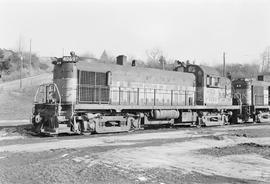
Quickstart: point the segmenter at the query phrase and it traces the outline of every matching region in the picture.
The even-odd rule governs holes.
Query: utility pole
[[[22,54],[21,41],[21,37],[20,35],[19,42],[19,49],[20,63],[20,90],[22,87],[22,66],[23,58]]]
[[[223,77],[226,77],[226,69],[225,56],[225,52],[223,52]]]
[[[262,55],[262,63],[261,72],[264,72],[264,66],[265,64],[264,55]]]
[[[21,53],[20,59],[21,63],[20,61],[20,88],[22,88],[22,66],[23,60],[23,56]]]
[[[266,50],[267,54],[267,71],[269,71],[270,59],[270,47],[267,47],[267,52]]]
[[[30,67],[29,65],[30,73],[30,77],[32,74],[32,62],[31,61],[32,57],[31,50],[31,45],[32,41],[30,38],[30,46],[29,57]]]

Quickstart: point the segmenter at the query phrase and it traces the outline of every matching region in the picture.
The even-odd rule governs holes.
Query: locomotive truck
[[[234,91],[232,87],[232,83],[230,79],[222,76],[214,69],[210,67],[191,64],[186,64],[179,62],[174,71],[170,71],[136,66],[135,61],[131,64],[128,64],[126,56],[121,55],[116,58],[116,63],[105,63],[99,60],[93,58],[83,59],[77,56],[72,51],[71,56],[64,56],[61,58],[57,58],[52,62],[54,66],[52,83],[40,85],[35,96],[34,103],[33,112],[31,120],[36,132],[52,135],[61,133],[60,126],[67,126],[70,132],[81,134],[86,133],[100,133],[121,132],[155,126],[200,125],[198,126],[222,125],[236,122],[241,119],[250,118],[255,113],[245,110],[245,117],[243,118],[242,96],[235,97],[242,103],[233,104]],[[265,115],[258,118],[258,122],[261,118],[270,119]],[[267,114],[268,105],[262,110]],[[244,104],[251,107],[254,104]],[[257,109],[253,107],[253,112]]]

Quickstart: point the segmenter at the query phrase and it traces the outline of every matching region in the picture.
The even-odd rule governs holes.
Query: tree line
[[[42,72],[42,71],[47,69],[49,67],[45,64],[40,62],[40,58],[34,53],[31,54],[31,64],[30,61],[30,54],[31,53],[27,52],[20,53],[16,51],[5,49],[0,49],[0,77],[2,81],[7,81],[17,79],[21,77],[26,77],[36,73]]]
[[[146,56],[146,61],[144,61],[136,59],[136,65],[138,66],[150,68],[154,68],[166,70],[173,70],[176,66],[176,60],[168,58],[161,49],[157,48],[153,48],[153,49],[148,50],[145,52]],[[243,64],[239,63],[235,63],[233,64],[226,64],[226,73],[229,73],[233,79],[236,78],[253,78],[257,76],[259,74],[270,74],[266,68],[261,68],[260,63]],[[100,61],[108,63],[115,63],[116,61],[115,57],[109,54],[104,50],[102,54],[99,59]],[[217,64],[213,66],[222,76],[223,70],[223,65],[221,64]],[[132,62],[135,58],[131,56],[130,56],[127,62],[128,62],[130,66]],[[190,62],[192,61],[187,60],[187,62],[193,65],[194,61]],[[86,54],[89,56],[94,57],[93,54]],[[264,52],[263,54],[265,59],[265,57],[266,53]]]
[[[23,54],[15,51],[4,49],[0,49],[0,74],[3,81],[11,80],[20,78],[21,76],[24,77],[31,75],[30,71],[37,73],[45,71],[49,66],[41,62],[39,57],[34,53],[31,54],[31,64],[30,61],[30,52],[23,52]],[[127,61],[130,65],[135,60],[137,66],[167,70],[173,70],[175,66],[175,60],[168,58],[160,48],[154,48],[146,51],[146,62],[136,59],[131,56]],[[260,68],[260,63],[246,64],[237,63],[233,64],[226,64],[226,72],[230,73],[233,78],[250,78],[255,77],[259,74],[263,73],[266,74],[270,74],[269,70],[270,68]],[[102,54],[99,59],[100,61],[108,63],[115,63],[115,57],[108,53],[104,50]],[[262,57],[265,64],[268,58],[270,63],[269,52],[269,47],[263,52]],[[213,67],[222,74],[223,65],[220,64]],[[81,55],[84,57],[94,58],[93,54],[86,53]],[[268,51],[268,53],[265,52]]]

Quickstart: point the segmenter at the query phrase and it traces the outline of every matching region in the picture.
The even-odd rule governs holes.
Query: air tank
[[[180,112],[176,110],[153,110],[151,113],[151,117],[158,120],[167,119],[175,119],[179,118],[180,114]]]

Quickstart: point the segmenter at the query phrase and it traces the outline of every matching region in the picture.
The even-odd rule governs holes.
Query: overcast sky
[[[155,47],[162,49],[167,57],[175,59],[185,60],[187,59],[194,60],[198,63],[222,63],[222,51],[227,52],[227,62],[238,62],[247,63],[259,59],[260,54],[270,43],[270,0],[228,0],[224,1],[208,0],[150,1],[118,1],[89,1],[83,0],[45,1],[0,0],[0,48],[9,48],[14,49],[18,48],[18,41],[21,34],[25,51],[29,49],[29,41],[31,37],[33,50],[41,56],[62,56],[62,49],[67,55],[71,49],[80,54],[88,52],[99,57],[104,49],[113,55],[124,54],[145,60],[145,51]]]

